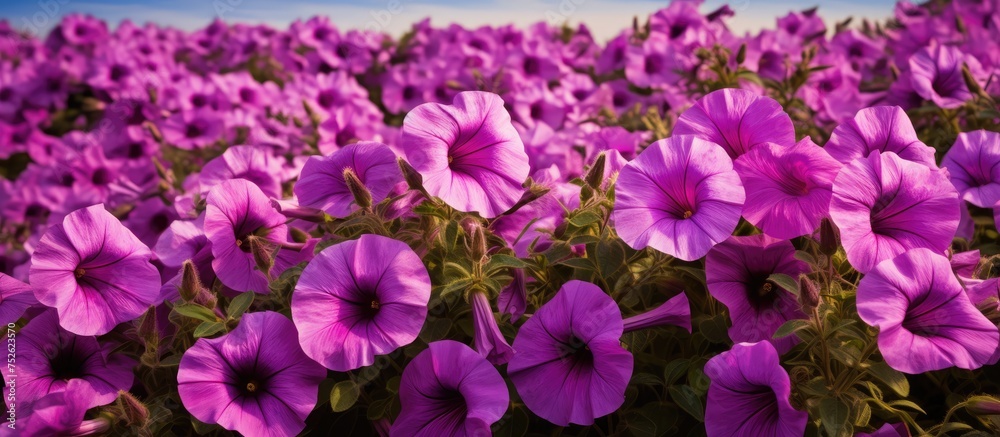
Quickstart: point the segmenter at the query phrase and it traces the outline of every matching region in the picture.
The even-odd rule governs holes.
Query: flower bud
[[[818,306],[820,301],[820,296],[818,288],[814,282],[809,279],[806,275],[801,275],[799,278],[799,301],[803,308],[810,311]]]
[[[832,256],[837,252],[839,245],[836,233],[836,230],[832,222],[829,218],[823,218],[820,227],[820,251],[827,256]]]
[[[120,389],[118,400],[117,400],[127,424],[133,426],[144,426],[149,418],[149,410],[144,404],[128,392]]]
[[[604,179],[605,168],[606,164],[606,154],[602,151],[596,158],[585,177],[587,185],[596,190],[600,189]]]
[[[968,89],[972,94],[977,95],[983,95],[984,93],[977,80],[975,79],[966,63],[963,63],[961,68],[963,79]]]
[[[746,58],[747,47],[746,43],[743,43],[740,47],[737,53],[736,57],[736,61],[737,65],[742,65]]]
[[[979,416],[983,416],[1000,415],[1000,400],[997,399],[990,396],[981,395],[979,396],[971,396],[966,402],[966,410],[971,414]]]
[[[422,175],[400,156],[397,161],[406,182],[411,189],[416,190],[423,191],[422,179]]]
[[[507,363],[513,355],[514,351],[500,331],[487,295],[483,290],[473,289],[468,298],[473,307],[474,337],[474,346],[477,351],[495,366]]]
[[[183,263],[183,269],[181,286],[179,290],[181,298],[187,301],[192,301],[200,292],[203,287],[200,281],[197,269],[191,260],[188,260]]]
[[[486,254],[488,250],[484,228],[480,222],[472,217],[462,220],[461,225],[466,234],[467,247],[474,262],[480,262]]]
[[[525,313],[527,302],[527,278],[523,269],[515,269],[511,269],[513,279],[510,284],[502,289],[498,297],[498,305],[500,312],[509,314],[511,318],[511,322],[515,322]]]
[[[360,180],[352,168],[346,167],[343,172],[343,176],[347,186],[354,198],[357,205],[363,209],[367,210],[371,208],[373,200],[370,192],[369,191]]]
[[[252,235],[251,237],[247,238],[256,267],[270,280],[271,278],[270,271],[274,264],[272,249],[265,243],[263,239]]]

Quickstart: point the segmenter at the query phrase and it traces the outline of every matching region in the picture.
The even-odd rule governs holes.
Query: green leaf
[[[681,358],[672,361],[665,366],[664,373],[664,380],[666,384],[671,385],[674,383],[687,373],[690,360],[685,358]]]
[[[826,431],[827,435],[835,437],[853,435],[853,427],[848,422],[850,414],[850,408],[846,405],[836,398],[828,397],[821,400],[819,404],[820,417],[822,424]]]
[[[528,266],[528,263],[516,257],[502,254],[496,254],[492,256],[486,266],[486,271],[491,271],[504,268],[524,268]]]
[[[908,381],[904,374],[892,368],[885,362],[877,362],[867,369],[873,376],[883,383],[899,396],[904,398],[908,396],[910,388]]]
[[[250,307],[254,300],[255,296],[255,292],[245,292],[233,298],[230,303],[227,309],[227,315],[232,318],[239,318]]]
[[[220,322],[213,322],[209,323],[203,323],[198,326],[195,330],[193,334],[194,338],[200,338],[210,336],[225,330],[226,327],[224,323]]]
[[[360,389],[356,383],[352,380],[347,380],[336,383],[333,387],[330,393],[330,402],[333,412],[343,412],[351,408],[357,401],[360,394]]]
[[[727,322],[727,316],[723,313],[712,318],[706,319],[700,322],[698,326],[701,333],[712,343],[725,343],[729,341]]]
[[[675,385],[670,387],[668,391],[673,401],[686,412],[699,421],[704,421],[704,406],[698,394],[688,385]]]
[[[596,244],[594,259],[598,267],[600,273],[605,277],[610,277],[620,270],[626,265],[625,261],[626,255],[625,250],[620,240],[602,240]]]
[[[803,319],[793,319],[787,321],[778,328],[772,337],[772,338],[777,339],[783,338],[802,330],[811,328],[812,326],[809,320]]]
[[[214,322],[218,321],[216,314],[208,308],[197,304],[182,304],[173,307],[173,311],[184,316],[208,322]]]
[[[768,278],[769,281],[773,282],[779,286],[783,289],[793,294],[794,295],[798,295],[798,285],[797,280],[786,274],[780,273],[772,273]]]
[[[574,214],[568,221],[571,225],[581,228],[583,228],[602,220],[603,218],[602,216],[592,211],[586,210],[581,210],[578,214]]]
[[[810,253],[804,251],[798,250],[795,253],[794,257],[799,260],[807,263],[811,265],[816,265],[817,261]]]

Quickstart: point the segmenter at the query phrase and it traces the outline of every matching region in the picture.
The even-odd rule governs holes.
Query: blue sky
[[[189,30],[203,26],[217,17],[230,21],[263,23],[282,28],[295,19],[319,14],[328,16],[341,28],[376,28],[394,34],[402,33],[414,22],[424,17],[431,17],[433,25],[443,26],[453,22],[466,26],[495,25],[511,23],[519,25],[562,19],[573,24],[585,22],[600,40],[607,39],[632,22],[633,15],[644,16],[666,5],[668,1],[636,0],[491,0],[474,2],[459,0],[342,0],[323,2],[319,0],[175,0],[171,1],[99,0],[34,0],[13,2],[8,0],[0,4],[0,19],[7,19],[16,27],[44,33],[63,15],[74,12],[88,13],[104,19],[113,25],[126,18],[141,23],[149,21]],[[829,23],[850,16],[879,19],[891,16],[894,0],[706,0],[703,10],[709,11],[727,3],[738,13],[729,23],[735,32],[754,31],[773,25],[775,18],[789,11],[819,6],[821,14]]]

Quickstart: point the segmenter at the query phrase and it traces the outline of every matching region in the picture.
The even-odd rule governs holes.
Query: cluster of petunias
[[[488,435],[555,426],[593,426],[602,435],[652,427],[656,433],[702,425],[709,436],[802,435],[811,427],[895,435],[964,428],[947,421],[958,408],[999,415],[1000,400],[982,397],[955,405],[936,429],[900,409],[909,408],[907,376],[948,369],[971,371],[1000,362],[1000,282],[992,273],[1000,212],[1000,81],[989,79],[1000,68],[1000,11],[994,2],[900,3],[890,26],[837,27],[832,38],[815,10],[790,13],[773,28],[739,38],[727,29],[728,6],[703,15],[699,1],[676,1],[602,46],[583,28],[434,28],[425,20],[399,40],[377,32],[339,30],[323,17],[294,22],[287,31],[217,22],[191,33],[125,21],[114,30],[92,17],[67,15],[44,40],[23,36],[0,20],[0,322],[9,323],[13,361],[5,387],[17,396],[15,433],[27,435],[154,434],[234,431],[246,436],[287,435],[359,426],[390,436]]]

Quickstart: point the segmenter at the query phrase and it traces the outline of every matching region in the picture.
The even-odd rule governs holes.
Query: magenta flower
[[[624,332],[630,332],[665,325],[674,325],[685,329],[690,333],[692,329],[690,306],[687,296],[682,292],[655,308],[644,313],[632,316],[623,320],[623,324]]]
[[[161,284],[159,272],[150,262],[152,252],[115,217],[98,204],[69,213],[61,223],[50,228],[40,240],[31,260],[30,277],[36,298],[43,304],[57,309],[62,328],[79,335],[100,335],[109,332],[118,324],[138,317],[157,301]]]
[[[508,362],[515,352],[511,347],[499,329],[488,297],[483,291],[473,291],[469,297],[472,305],[472,315],[474,330],[474,348],[491,363],[495,365],[501,365]]]
[[[952,182],[961,194],[963,199],[979,207],[989,208],[1000,202],[1000,133],[982,130],[964,133],[959,134],[954,145],[950,148],[943,158],[941,166],[948,170]]]
[[[909,59],[909,65],[911,72],[911,83],[917,94],[943,108],[958,108],[973,97],[964,80],[962,70],[963,63],[968,64],[970,71],[975,73],[981,71],[981,65],[975,57],[964,54],[958,47],[932,41],[929,45],[913,54]]]
[[[612,413],[623,404],[625,391],[633,369],[633,356],[621,346],[620,338],[623,333],[622,318],[616,303],[595,284],[574,280],[566,283],[555,296],[521,326],[513,345],[517,352],[508,364],[508,376],[528,408],[537,415],[557,425],[566,426],[571,423],[590,426],[596,418]]]
[[[734,167],[740,175],[746,192],[746,200],[742,215],[765,233],[776,238],[788,239],[812,233],[819,225],[821,219],[828,214],[833,181],[842,165],[807,137],[794,146],[786,147],[771,143],[765,143],[753,149],[736,160]]]
[[[27,416],[25,423],[16,428],[22,435],[33,436],[76,436],[99,435],[106,433],[110,427],[109,419],[102,417],[85,421],[86,412],[90,407],[91,399],[87,398],[86,382],[79,379],[74,379],[67,382],[65,390],[55,391],[30,404],[30,408],[25,409],[31,413]]]
[[[215,112],[208,109],[199,109],[180,112],[163,121],[161,127],[161,131],[166,142],[184,150],[192,150],[204,148],[217,141],[223,132],[223,124],[219,115]]]
[[[778,354],[769,342],[735,344],[730,351],[724,352],[712,358],[705,364],[704,373],[712,380],[708,390],[705,417],[706,432],[709,437],[769,436],[782,437],[799,437],[804,434],[808,418],[808,412],[796,410],[789,401],[791,387],[788,373],[781,367]]]
[[[875,151],[865,159],[857,159],[843,168],[834,182],[830,211],[831,218],[840,230],[842,242],[849,261],[859,272],[866,273],[880,262],[894,257],[908,250],[921,247],[943,252],[950,244],[958,228],[960,217],[960,202],[957,192],[943,172],[903,159],[891,152],[882,153]]]
[[[745,90],[727,88],[709,93],[700,99],[680,116],[672,133],[673,136],[684,135],[693,135],[707,141],[721,145],[732,159],[736,159],[757,145],[765,143],[774,143],[780,146],[791,146],[795,144],[795,132],[789,116],[785,113],[778,102],[768,97],[760,96]]]
[[[449,106],[435,103],[425,103],[407,114],[402,127],[402,148],[408,162],[423,175],[423,184],[430,194],[439,197],[451,206],[461,211],[476,212],[487,218],[492,218],[506,211],[519,200],[523,192],[522,185],[529,173],[529,161],[522,142],[510,121],[510,117],[498,95],[484,92],[462,92],[455,96],[453,105]]]
[[[365,234],[358,239],[339,243],[322,250],[304,269],[292,296],[291,308],[293,319],[299,331],[299,340],[306,354],[331,370],[348,371],[372,364],[376,355],[387,354],[400,347],[410,344],[418,335],[426,317],[431,285],[429,275],[417,254],[402,242],[373,234]]]
[[[933,149],[927,146],[919,140],[909,118],[899,106],[878,106],[859,110],[853,119],[845,121],[835,128],[825,149],[833,158],[846,165],[859,158],[866,158],[874,151],[894,153],[906,160],[923,164],[931,168],[936,168]]]
[[[234,146],[228,148],[223,154],[204,165],[198,179],[201,192],[204,196],[213,188],[231,179],[245,179],[257,185],[266,196],[282,198],[281,174],[282,170],[282,160],[275,156],[270,149],[258,146]]]
[[[262,272],[258,268],[253,251],[265,252],[269,256],[275,246],[281,246],[287,242],[286,218],[272,207],[267,197],[256,185],[244,179],[235,179],[224,182],[212,189],[208,195],[204,223],[205,234],[210,242],[213,258],[212,267],[221,283],[236,291],[251,291],[264,294],[269,292],[268,282],[271,272]]]
[[[296,435],[305,428],[305,420],[316,403],[319,384],[326,376],[326,370],[304,354],[297,344],[295,326],[284,315],[271,311],[244,315],[236,329],[220,337],[212,339],[201,338],[185,352],[181,359],[177,379],[180,398],[186,410],[202,422],[216,424],[246,436]]]
[[[888,365],[899,371],[914,374],[953,367],[975,369],[989,363],[1000,342],[1000,331],[973,304],[952,272],[948,259],[929,249],[917,248],[882,262],[862,278],[857,290],[857,308],[859,316],[868,324],[879,328],[878,341],[879,348]]]
[[[24,313],[28,308],[38,303],[31,287],[28,285],[3,273],[0,273],[0,320],[11,322],[17,321]]]
[[[733,169],[732,162],[720,146],[693,136],[675,136],[654,143],[621,170],[616,183],[616,200],[612,217],[620,237],[633,248],[639,250],[648,246],[681,259],[689,261],[701,258],[716,244],[728,238],[739,221],[745,196],[739,175]]]
[[[399,390],[401,410],[390,431],[390,436],[468,436],[491,435],[490,425],[499,420],[507,410],[509,403],[508,387],[497,370],[481,356],[464,344],[449,340],[444,340],[431,343],[410,362],[403,372]]]
[[[732,325],[728,333],[733,342],[771,341],[780,354],[786,352],[798,342],[797,337],[789,336],[779,339],[771,339],[777,329],[788,320],[805,318],[796,297],[769,279],[770,275],[778,273],[787,275],[797,280],[800,274],[809,273],[809,265],[795,258],[795,248],[788,240],[778,240],[760,234],[751,236],[735,236],[716,246],[708,253],[705,266],[707,287],[710,294],[728,308]]]
[[[100,343],[96,337],[76,335],[61,328],[55,311],[48,310],[34,318],[17,333],[17,369],[16,389],[17,401],[29,404],[54,392],[74,390],[73,396],[81,396],[85,401],[86,409],[107,404],[117,398],[119,390],[128,390],[132,385],[134,376],[132,370],[137,364],[135,360],[124,355],[113,352],[117,345],[112,343]],[[74,381],[81,382],[71,386]]]
[[[358,207],[346,183],[344,173],[349,168],[365,186],[372,197],[372,201],[375,205],[385,199],[396,183],[403,180],[395,155],[389,147],[384,144],[376,142],[359,142],[344,147],[328,156],[322,157],[310,157],[302,169],[299,179],[295,184],[294,191],[301,205],[320,209],[335,217],[345,217]]]

